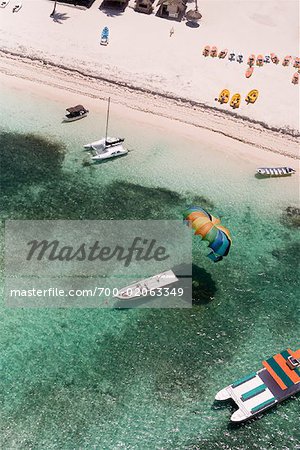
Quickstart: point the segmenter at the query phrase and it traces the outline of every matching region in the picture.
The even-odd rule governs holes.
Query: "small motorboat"
[[[156,275],[136,282],[119,290],[116,296],[114,296],[121,300],[138,299],[136,298],[144,297],[150,295],[155,295],[156,291],[164,287],[179,281],[175,274],[172,270],[167,270],[169,271],[162,272]]]
[[[68,112],[63,119],[63,122],[70,122],[78,120],[83,118],[87,116],[89,112],[84,106],[80,105],[75,105],[77,106],[67,108],[66,111]]]
[[[1,2],[0,5],[1,8],[5,8],[9,3],[10,0],[5,0]]]
[[[12,12],[14,13],[20,11],[20,10],[22,7],[22,2],[18,2],[18,4],[17,2],[13,8]]]
[[[278,177],[289,176],[295,173],[296,171],[295,169],[288,167],[279,167],[275,168],[258,168],[256,171],[257,174],[262,176],[269,177]]]

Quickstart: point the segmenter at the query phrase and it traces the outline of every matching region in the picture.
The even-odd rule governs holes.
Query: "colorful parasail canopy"
[[[212,249],[211,253],[207,255],[212,261],[217,262],[223,259],[223,257],[228,255],[231,244],[231,240],[229,230],[221,225],[220,224],[220,219],[216,218],[199,206],[190,206],[183,214],[186,223],[195,230],[194,234],[200,236],[204,240],[209,242],[208,247]]]

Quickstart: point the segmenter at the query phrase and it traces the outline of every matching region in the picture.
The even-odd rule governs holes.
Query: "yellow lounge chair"
[[[239,108],[241,100],[241,95],[238,93],[237,93],[233,95],[230,102],[230,106],[234,109]]]
[[[255,89],[254,89],[250,91],[246,97],[245,100],[248,104],[251,103],[255,103],[255,102],[257,99],[259,95],[259,91]]]
[[[222,104],[224,103],[228,103],[230,95],[230,93],[228,89],[223,89],[220,93],[218,100],[218,102]]]

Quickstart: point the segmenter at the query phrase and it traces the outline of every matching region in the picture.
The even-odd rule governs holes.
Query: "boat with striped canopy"
[[[258,168],[256,172],[258,174],[262,176],[266,176],[270,177],[272,176],[277,177],[288,176],[293,174],[296,172],[295,169],[288,167],[279,167],[275,168]]]
[[[218,392],[215,398],[218,401],[222,401],[232,399],[239,408],[231,416],[231,422],[243,422],[259,414],[292,396],[300,392],[300,349],[294,352],[289,349],[287,349],[262,362],[263,368],[256,372],[253,372],[246,376],[236,381]]]

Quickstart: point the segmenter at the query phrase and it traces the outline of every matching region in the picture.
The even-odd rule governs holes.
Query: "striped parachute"
[[[183,213],[185,222],[195,230],[194,234],[201,236],[202,239],[209,242],[208,247],[212,249],[211,253],[207,255],[212,261],[217,262],[223,259],[223,257],[228,255],[231,244],[231,240],[229,230],[221,225],[220,224],[220,219],[216,218],[199,206],[191,206]]]

